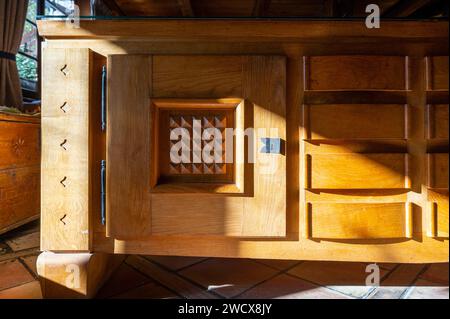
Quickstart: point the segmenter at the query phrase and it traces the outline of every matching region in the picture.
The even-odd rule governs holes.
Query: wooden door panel
[[[388,105],[390,104],[322,104],[320,105],[310,105],[309,108],[308,129],[308,139],[354,139],[375,138],[373,139],[386,138],[392,139],[394,138],[403,139],[407,137],[406,122],[407,124],[406,114],[407,106],[399,104]]]
[[[115,55],[108,58],[108,101],[106,179],[106,186],[107,198],[106,202],[107,222],[107,236],[124,239],[145,237],[151,234],[150,170],[151,149],[150,144],[150,106],[152,67],[152,56]]]
[[[262,154],[257,151],[262,147],[258,144],[256,148],[256,164],[246,164],[243,184],[247,184],[248,179],[252,181],[250,188],[246,185],[244,197],[219,195],[203,196],[172,195],[152,194],[152,210],[153,234],[177,234],[216,235],[238,237],[278,237],[286,235],[286,212],[285,157],[280,154]],[[236,118],[238,122],[244,120],[240,127],[269,128],[278,128],[278,136],[285,140],[285,58],[277,57],[200,57],[171,57],[162,56],[154,58],[154,67],[171,78],[173,70],[183,67],[186,73],[194,78],[194,82],[201,84],[192,88],[187,84],[191,79],[184,76],[178,77],[170,89],[183,93],[183,97],[190,99],[201,97],[214,98],[223,98],[233,94],[245,100],[244,118],[239,121],[240,115]],[[275,169],[272,174],[264,174],[264,170],[268,163],[274,165]],[[242,83],[238,90],[222,83]],[[239,78],[229,72],[238,68],[241,72]],[[222,69],[224,65],[229,65],[227,69]],[[159,76],[153,80],[158,81]],[[208,81],[208,76],[213,78]],[[161,87],[168,85],[164,83]],[[274,189],[278,190],[275,194]]]
[[[272,136],[286,140],[286,127],[285,120],[286,62],[284,57],[258,56],[136,56],[109,56],[108,73],[107,171],[107,236],[119,239],[131,239],[148,238],[153,235],[210,235],[234,237],[282,237],[286,235],[286,173],[285,154],[262,154],[260,138]],[[198,177],[193,173],[204,174],[215,173],[217,168],[206,167],[196,171],[194,166],[181,164],[170,172],[170,165],[158,162],[170,159],[157,153],[169,149],[161,139],[169,137],[164,131],[172,127],[170,123],[178,120],[188,126],[193,124],[186,120],[189,116],[205,118],[218,118],[226,113],[229,124],[241,129],[251,128],[268,130],[261,137],[255,137],[254,164],[248,162],[247,153],[250,144],[247,138],[236,137],[235,156],[245,158],[245,163],[226,167],[227,172],[232,168],[235,173],[221,177],[219,186],[214,176]],[[231,95],[237,101],[232,109],[232,116],[223,109]],[[231,183],[235,183],[236,189],[231,191]]]
[[[407,168],[408,155],[404,154],[313,154],[308,156],[308,168],[307,172],[308,176],[308,188],[317,189],[404,189],[409,187]]]
[[[310,223],[310,237],[317,239],[339,239],[343,240],[356,239],[375,239],[406,238],[411,236],[412,232],[410,228],[410,208],[404,203],[311,203],[308,210]]]

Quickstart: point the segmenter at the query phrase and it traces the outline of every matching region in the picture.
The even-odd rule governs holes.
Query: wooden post
[[[99,198],[98,189],[99,173],[97,168],[102,148],[93,142],[99,140],[100,123],[98,119],[100,110],[98,97],[100,93],[99,87],[102,63],[95,59],[93,52],[86,48],[75,49],[63,49],[43,48],[43,65],[42,120],[41,239],[41,248],[44,252],[38,258],[37,266],[42,285],[43,296],[50,298],[92,298],[100,286],[113,270],[121,258],[113,255],[93,253],[92,241],[94,224],[93,218],[99,217]],[[56,254],[49,251],[59,251]]]
[[[123,255],[112,255],[100,253],[60,253],[44,252],[39,255],[37,262],[37,269],[41,285],[42,293],[45,298],[93,298],[101,286],[123,260]]]

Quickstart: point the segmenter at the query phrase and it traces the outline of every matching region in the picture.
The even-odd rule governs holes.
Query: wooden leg
[[[44,298],[93,298],[99,289],[111,274],[120,264],[124,258],[124,255],[115,255],[100,253],[64,253],[42,252],[37,259],[37,269],[41,284],[42,293]]]

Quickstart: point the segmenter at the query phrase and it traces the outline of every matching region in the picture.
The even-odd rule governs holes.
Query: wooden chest
[[[40,119],[28,116],[12,115],[0,113],[0,234],[6,232],[27,222],[38,218],[40,210]]]
[[[81,28],[71,28],[59,21],[41,21],[38,28],[47,41],[43,51],[42,250],[126,254],[145,254],[414,263],[448,261],[448,24],[444,22],[384,22],[382,29],[367,29],[362,22],[234,21],[143,20],[107,21],[81,21]],[[211,151],[208,138],[195,140],[194,126],[202,136],[228,128],[241,133],[252,127],[254,134],[222,135],[218,155],[209,162],[203,161],[203,150]],[[194,138],[185,143],[178,139],[185,133]]]

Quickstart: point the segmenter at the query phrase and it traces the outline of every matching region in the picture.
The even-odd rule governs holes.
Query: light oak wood
[[[155,56],[153,59],[154,72],[153,77],[153,96],[159,98],[225,98],[238,97],[242,96],[242,68],[243,58],[239,56]]]
[[[39,22],[48,46],[54,48],[88,48],[105,56],[136,54],[153,55],[153,72],[157,69],[156,60],[161,62],[159,81],[164,84],[152,83],[161,93],[158,98],[200,99],[234,97],[243,98],[248,77],[239,71],[254,68],[241,66],[253,55],[264,55],[267,60],[274,55],[285,57],[287,66],[286,109],[276,108],[266,113],[274,123],[284,119],[288,133],[286,137],[287,192],[278,198],[285,198],[286,210],[264,217],[253,210],[246,210],[248,230],[244,231],[242,210],[245,202],[254,199],[247,197],[180,194],[152,194],[151,233],[150,237],[121,240],[105,236],[105,229],[95,220],[94,248],[98,251],[118,253],[291,259],[396,262],[448,262],[448,240],[427,235],[431,222],[429,204],[433,202],[427,180],[426,153],[446,152],[448,138],[427,138],[426,105],[448,104],[448,90],[438,86],[427,88],[426,54],[430,56],[448,56],[448,24],[444,22],[397,22],[385,21],[381,29],[369,30],[361,22],[238,21],[219,21],[105,21],[83,21],[80,30],[66,30],[62,22]],[[386,211],[393,215],[393,231],[380,237],[372,231],[373,238],[314,240],[304,235],[309,224],[306,203],[314,205],[355,204],[365,206],[380,205],[379,215]],[[341,119],[345,126],[324,129],[332,136],[326,140],[308,140],[305,129],[310,110],[324,106],[319,104],[339,104],[345,108],[357,109],[353,104],[380,106],[380,130],[368,120],[373,109],[366,108],[366,112],[349,112]],[[328,171],[333,174],[350,175],[336,180],[341,188],[305,189],[308,175],[307,155],[329,157]],[[329,89],[311,89],[307,84],[311,75],[305,56],[337,61],[337,66],[329,64],[330,72],[320,73]],[[278,95],[279,86],[256,80],[259,96],[273,94],[267,101]],[[331,159],[340,158],[361,158],[356,165],[343,166]],[[405,227],[400,229],[401,218],[390,208],[410,205],[411,210],[401,214]],[[256,238],[240,235],[252,233],[256,229],[267,235],[271,231],[280,236]],[[264,193],[274,193],[283,187],[267,186]],[[332,122],[324,113],[316,124]],[[390,132],[380,133],[384,123],[392,123],[384,128]],[[184,69],[171,64],[170,60],[182,64]],[[393,117],[389,117],[386,105],[390,105]],[[403,123],[399,117],[401,107],[404,111]],[[283,224],[286,233],[277,232]],[[386,161],[374,161],[378,155]],[[253,110],[267,109],[266,104]],[[277,221],[271,230],[270,220]],[[336,184],[331,177],[326,183]],[[363,189],[353,188],[354,182]],[[367,122],[367,132],[361,127]],[[257,184],[252,195],[256,198]],[[343,239],[352,235],[342,234]],[[336,109],[335,116],[342,115]],[[335,69],[343,71],[336,75]]]
[[[449,86],[449,81],[448,77],[449,67],[449,56],[433,56],[427,58],[427,90],[447,90],[448,92]]]
[[[403,139],[407,138],[407,114],[405,105],[392,105],[352,104],[326,104],[310,106],[308,122],[308,139],[366,139],[371,138],[375,139],[384,138],[393,138]]]
[[[366,103],[377,104],[407,104],[408,91],[400,90],[341,90],[343,89],[335,90],[311,90],[305,89],[305,94],[304,103],[309,105],[318,104],[362,104]]]
[[[286,236],[286,159],[284,154],[265,154],[260,152],[260,147],[257,142],[254,167],[254,176],[246,176],[246,178],[254,178],[254,198],[249,198],[244,201],[243,233],[249,236]],[[285,141],[286,137],[286,61],[285,57],[267,57],[260,56],[256,57],[249,57],[243,67],[243,97],[254,103],[254,119],[253,126],[255,130],[262,129],[267,130],[265,136],[258,136],[258,138],[265,137],[278,137]],[[273,192],[274,188],[278,191]]]
[[[430,219],[431,221],[428,230],[428,237],[449,238],[449,195],[448,190],[440,191],[428,190],[428,199],[429,203],[428,208],[428,212],[430,215]]]
[[[356,41],[367,41],[371,40],[381,42],[391,41],[397,39],[408,41],[429,41],[430,37],[439,41],[445,41],[448,36],[448,24],[444,22],[429,22],[405,21],[400,23],[391,21],[385,21],[381,29],[368,29],[365,24],[360,21],[303,21],[261,20],[200,20],[196,21],[188,20],[153,20],[126,20],[118,22],[113,20],[81,20],[81,28],[75,28],[67,27],[65,21],[38,21],[39,34],[47,39],[67,38],[65,39],[78,38],[96,39],[101,38],[114,38],[139,39],[146,38],[152,41],[169,38],[175,41],[215,41],[219,42],[242,41],[248,42],[257,41],[302,41],[314,39],[329,43],[335,43],[337,39],[350,39]]]
[[[226,134],[225,128],[236,129],[236,118],[240,116],[239,112],[244,110],[244,101],[236,99],[210,100],[158,100],[152,99],[152,114],[154,131],[152,144],[154,148],[152,162],[156,164],[151,173],[152,187],[154,191],[161,191],[160,186],[164,185],[165,191],[170,191],[171,187],[181,183],[185,183],[181,189],[185,192],[189,192],[189,183],[202,184],[206,183],[210,185],[213,192],[219,188],[222,192],[224,186],[228,189],[235,189],[235,192],[244,192],[236,185],[235,180],[243,180],[244,170],[235,170],[236,166],[235,156],[236,152],[244,152],[244,148],[236,149],[233,137],[229,140]],[[222,141],[220,163],[202,164],[202,157],[203,143],[194,142],[193,125],[195,119],[200,125],[198,134],[200,139],[204,129],[209,127],[216,128],[220,131]],[[193,151],[189,153],[189,163],[172,163],[170,159],[170,147],[177,141],[171,142],[170,137],[170,130],[184,127],[189,133],[190,139],[188,147],[192,151],[195,145],[200,148],[196,164],[193,160]],[[227,155],[232,159],[227,163]],[[201,187],[202,191],[210,187]],[[193,192],[199,189],[192,187]],[[236,174],[242,175],[237,178]]]
[[[350,240],[354,239],[407,238],[411,237],[412,231],[408,223],[410,211],[408,204],[402,203],[384,203],[380,204],[374,203],[369,204],[343,203],[315,203],[309,205],[308,213],[310,214],[310,237],[317,239],[331,239]]]
[[[364,240],[348,243],[337,241],[291,240],[257,240],[208,236],[187,235],[183,236],[152,236],[150,240],[125,241],[105,239],[104,234],[98,233],[96,246],[99,251],[114,251],[115,253],[140,254],[169,255],[184,256],[191,256],[278,259],[317,260],[331,261],[329,260],[347,261],[413,263],[417,263],[420,257],[420,263],[447,262],[449,245],[447,240],[440,241],[424,236],[419,245],[416,240],[404,240],[380,239],[376,242]]]
[[[264,174],[264,168],[254,164],[246,164],[244,182],[251,180],[254,184],[253,197],[234,197],[224,198],[205,196],[171,195],[153,195],[152,218],[154,234],[193,234],[204,235],[213,234],[225,236],[254,237],[270,237],[283,236],[286,231],[285,221],[286,217],[285,202],[285,167],[283,155],[268,154],[267,158],[260,165],[274,164],[278,174],[272,175],[257,175],[256,171]],[[240,65],[243,72],[243,98],[253,105],[249,109],[253,115],[246,114],[239,127],[269,128],[274,127],[278,128],[280,137],[285,138],[285,125],[283,120],[272,114],[269,110],[282,115],[285,111],[285,102],[284,98],[285,82],[284,60],[276,57],[249,57],[245,63]],[[267,188],[270,184],[280,186],[278,194],[267,194]],[[271,87],[275,82],[279,90],[260,89],[266,86]],[[255,156],[264,156],[257,152],[260,147],[258,143]],[[195,89],[191,96],[195,97]],[[251,173],[255,170],[255,176]],[[210,87],[215,84],[211,82]],[[217,64],[222,60],[218,59]],[[237,143],[236,148],[240,148]]]
[[[111,56],[108,60],[108,104],[106,176],[106,188],[107,236],[124,239],[144,237],[151,235],[151,226],[150,167],[151,149],[150,145],[151,135],[150,99],[152,92],[152,56]],[[134,198],[130,203],[123,198]]]
[[[306,188],[319,189],[405,189],[409,187],[408,174],[408,156],[404,154],[315,154],[310,156],[305,160],[310,161],[308,169],[309,180]]]
[[[307,59],[307,77],[306,88],[310,90],[335,90],[339,89],[366,90],[401,90],[406,88],[406,65],[407,61],[405,57],[391,56],[321,56],[323,57],[315,56]]]
[[[120,264],[124,257],[120,255],[114,255],[98,253],[63,253],[42,252],[37,259],[37,270],[41,286],[42,294],[44,298],[61,298],[80,299],[93,298],[101,286],[112,273]]]
[[[89,251],[91,247],[92,232],[90,232],[91,223],[90,208],[92,199],[90,195],[90,123],[89,119],[90,95],[90,78],[93,53],[88,49],[63,49],[43,48],[43,62],[46,66],[42,72],[43,84],[42,107],[42,161],[41,168],[42,174],[41,185],[42,189],[41,198],[41,250],[70,251]]]
[[[448,153],[437,153],[433,154],[428,154],[427,162],[428,172],[428,176],[427,185],[431,188],[444,188],[448,189],[449,169],[449,164],[448,160],[449,156]]]
[[[427,105],[427,136],[426,134],[427,139],[449,139],[449,104],[437,104],[435,105]]]
[[[323,154],[346,153],[359,153],[363,154],[370,153],[381,153],[385,152],[392,153],[407,153],[407,140],[395,139],[387,138],[389,139],[330,139],[310,140],[308,139],[304,140],[305,150],[305,154]]]

